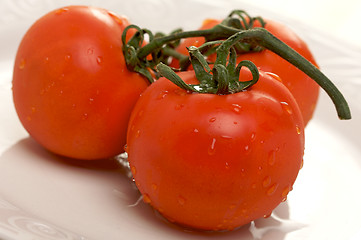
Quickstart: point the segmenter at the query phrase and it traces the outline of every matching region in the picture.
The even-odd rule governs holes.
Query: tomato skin
[[[13,79],[13,98],[16,110],[20,120],[25,128],[34,139],[50,151],[68,157],[80,159],[99,159],[111,157],[122,152],[126,138],[126,130],[131,110],[142,91],[150,84],[139,75],[127,70],[122,52],[121,34],[123,30],[129,23],[127,19],[116,15],[103,9],[84,6],[71,6],[55,10],[47,14],[34,23],[23,38],[18,50],[15,61]]]
[[[319,85],[299,69],[292,65],[276,54],[268,50],[265,50],[260,52],[252,52],[239,55],[237,61],[248,60],[252,61],[260,69],[265,72],[270,72],[278,75],[286,86],[294,96],[301,110],[304,119],[305,125],[311,120],[317,103],[320,89]],[[305,42],[292,30],[281,23],[265,18],[266,24],[265,28],[282,41],[288,45],[316,66],[318,66],[310,50]],[[193,45],[198,47],[204,43],[203,38],[189,38],[184,40],[176,50],[184,54],[188,54],[186,47]],[[206,19],[200,29],[208,29],[220,23],[220,20],[212,19]],[[173,61],[172,66],[175,67],[179,67],[177,61]],[[216,56],[211,56],[209,61],[214,61]],[[255,22],[255,27],[259,27],[259,22]]]
[[[260,81],[248,90],[235,94],[223,95],[188,93],[176,86],[168,80],[161,78],[151,85],[141,96],[132,113],[128,130],[127,146],[128,158],[135,181],[145,202],[149,203],[170,221],[181,225],[203,230],[231,230],[270,213],[281,201],[285,199],[295,180],[301,164],[304,148],[303,120],[299,109],[291,93],[279,82],[262,72]],[[177,73],[186,83],[197,83],[193,71]]]

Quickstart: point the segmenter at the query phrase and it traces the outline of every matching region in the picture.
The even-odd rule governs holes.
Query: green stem
[[[192,46],[188,48],[191,61],[196,77],[200,84],[191,85],[187,84],[168,66],[162,63],[157,64],[157,71],[163,76],[168,79],[181,88],[189,92],[216,94],[224,95],[239,92],[248,88],[257,82],[259,78],[259,72],[255,64],[248,60],[242,61],[236,66],[236,61],[237,55],[236,51],[232,46],[237,42],[233,42],[229,49],[224,50],[229,52],[229,58],[228,65],[225,61],[224,64],[216,64],[211,68],[202,54],[199,48]],[[252,72],[252,80],[243,82],[239,80],[241,67],[246,67]],[[222,45],[227,44],[228,39],[222,43]]]
[[[138,59],[143,59],[157,49],[161,48],[164,44],[181,39],[195,37],[204,37],[207,41],[210,40],[222,39],[227,38],[235,33],[239,32],[239,29],[228,27],[220,24],[210,29],[190,31],[181,32],[177,32],[171,35],[166,36],[158,38],[156,38],[140,49],[137,55]]]
[[[159,63],[156,68],[161,74],[163,76],[168,79],[181,88],[191,92],[200,92],[192,86],[185,83],[170,67],[162,63]]]
[[[260,21],[262,27],[264,27],[265,23],[261,17],[257,17],[253,18],[248,15],[245,11],[240,10],[236,10],[232,11],[228,18],[227,18],[220,24],[218,24],[212,28],[208,29],[201,30],[187,31],[184,32],[180,31],[176,31],[171,34],[170,35],[156,38],[145,46],[140,49],[137,56],[140,59],[144,58],[151,53],[157,49],[161,48],[165,44],[174,41],[186,38],[197,37],[204,37],[207,41],[214,40],[224,39],[242,30],[246,30],[252,27],[255,20]],[[227,21],[231,20],[235,20],[240,21],[238,19],[232,18],[232,15],[237,15],[241,20],[240,24],[244,26],[240,29],[233,27],[227,25]],[[242,16],[244,14],[246,18]]]
[[[180,60],[178,61],[182,61],[184,59],[188,59],[188,55],[185,55],[177,51],[173,48],[169,47],[165,47],[164,49],[163,47],[163,52],[166,56],[170,56],[175,58],[178,59]]]
[[[221,45],[217,50],[217,52],[220,56],[217,55],[216,63],[223,64],[226,60],[228,53],[224,50],[229,49],[229,45],[237,41],[244,41],[257,44],[275,53],[298,68],[319,84],[329,96],[333,102],[336,108],[336,110],[340,119],[351,119],[351,113],[347,102],[342,94],[332,82],[316,67],[310,62],[287,45],[277,38],[264,28],[256,28],[245,31],[240,31],[229,38],[233,38],[233,40]]]

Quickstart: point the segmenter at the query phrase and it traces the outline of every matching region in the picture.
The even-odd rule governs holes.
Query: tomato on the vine
[[[258,52],[251,52],[239,54],[238,61],[249,60],[253,62],[263,71],[275,74],[280,77],[284,84],[291,92],[294,96],[301,110],[305,124],[306,126],[312,117],[318,100],[320,86],[299,69],[288,62],[273,52],[266,49]],[[317,64],[310,50],[307,45],[293,30],[279,22],[267,19],[266,20],[265,28],[275,36],[288,45],[313,64],[317,66]],[[192,46],[200,47],[204,42],[204,38],[200,37],[184,39],[177,49],[180,53],[187,54],[187,47]],[[222,22],[221,20],[211,19],[206,19],[203,23],[200,29],[209,29]],[[179,67],[179,62],[175,60],[171,63],[173,67]],[[253,27],[261,27],[260,22],[256,21]],[[210,61],[214,60],[214,56],[210,56]]]
[[[13,80],[13,98],[17,113],[23,125],[32,137],[47,149],[58,154],[77,159],[98,159],[111,157],[122,152],[125,144],[127,126],[131,110],[142,91],[149,85],[148,81],[137,73],[131,72],[127,69],[122,51],[122,32],[129,24],[127,18],[118,16],[104,9],[85,6],[69,6],[50,12],[34,23],[24,36],[18,50],[15,62]]]
[[[231,94],[192,93],[180,88],[165,78],[161,78],[144,91],[133,110],[129,124],[127,143],[128,158],[136,184],[143,195],[144,201],[150,204],[171,222],[202,230],[228,230],[236,228],[253,220],[270,214],[275,207],[285,200],[298,174],[303,157],[304,145],[304,126],[299,108],[293,96],[283,84],[261,71],[260,78],[256,84],[246,90]],[[199,84],[193,71],[176,73],[188,84]],[[246,72],[242,70],[241,78]]]

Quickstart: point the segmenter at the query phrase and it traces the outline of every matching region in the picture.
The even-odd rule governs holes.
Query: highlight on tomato
[[[305,125],[311,120],[317,104],[320,86],[303,72],[288,62],[284,59],[268,49],[257,50],[251,49],[242,49],[238,56],[237,61],[249,60],[256,64],[262,71],[277,75],[274,77],[280,77],[282,81],[294,96],[301,110]],[[269,19],[263,19],[259,17],[253,18],[243,11],[235,10],[228,17],[223,20],[213,19],[206,19],[199,30],[209,29],[221,23],[234,28],[245,29],[250,29],[259,27],[263,27],[304,57],[317,67],[317,64],[311,51],[305,41],[290,28],[282,23]],[[187,56],[187,47],[192,46],[200,47],[205,41],[204,37],[185,38],[177,48],[177,51]],[[175,58],[172,63],[172,67],[180,67],[179,63]],[[236,21],[235,15],[240,16],[241,21]],[[215,57],[214,55],[207,60],[214,61]]]
[[[99,159],[111,157],[123,152],[123,148],[126,142],[126,133],[130,113],[139,96],[150,83],[139,74],[128,70],[123,54],[122,33],[129,23],[126,17],[122,17],[104,9],[87,6],[68,6],[50,12],[35,22],[23,37],[17,52],[14,68],[13,81],[13,99],[18,116],[23,126],[35,140],[47,149],[55,153],[68,157],[79,159]]]

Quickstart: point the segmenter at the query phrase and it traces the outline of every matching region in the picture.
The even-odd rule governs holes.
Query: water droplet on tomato
[[[250,149],[249,145],[247,145],[244,147],[245,153],[245,154],[249,154],[250,153]]]
[[[82,117],[83,120],[87,120],[88,118],[88,113],[84,113]]]
[[[26,63],[25,59],[21,59],[20,63],[19,64],[19,69],[21,70],[25,68]]]
[[[152,182],[151,187],[155,192],[158,188],[158,185],[154,183],[153,184]]]
[[[96,61],[98,65],[102,64],[103,61],[103,57],[99,56],[98,56],[96,60]]]
[[[268,176],[264,178],[262,182],[263,187],[268,187],[271,183],[271,177]]]
[[[183,196],[179,196],[178,199],[177,198],[179,204],[183,206],[186,202],[186,200]]]
[[[139,111],[137,115],[138,118],[142,117],[142,116],[144,112],[143,108],[142,110]]]
[[[87,53],[88,55],[92,55],[94,51],[94,49],[93,48],[89,48],[88,50],[87,48]]]
[[[196,127],[193,131],[195,133],[199,133],[199,131]]]
[[[288,186],[286,187],[282,190],[282,196],[281,194],[282,198],[282,201],[286,201],[287,199],[288,194],[290,191],[290,187]]]
[[[94,98],[89,98],[89,102],[91,105],[94,101]]]
[[[270,156],[269,154],[268,163],[271,167],[272,166],[274,165],[276,161],[275,152],[271,152]]]
[[[274,79],[282,83],[283,82],[281,78],[276,74],[271,72],[264,72],[269,76],[270,76]]]
[[[181,110],[184,106],[184,104],[178,104],[175,106],[175,110]]]
[[[286,111],[290,116],[293,112],[291,108],[287,102],[282,102],[280,103],[284,111]]]
[[[150,204],[151,202],[151,200],[148,194],[144,193],[146,194],[143,194],[143,201],[146,203]]]
[[[187,91],[183,89],[179,88],[177,88],[173,91],[176,95],[183,96],[187,95]]]
[[[167,217],[166,219],[171,223],[175,223],[177,221],[175,219],[168,216]]]
[[[116,15],[115,13],[108,11],[108,15],[120,25],[124,24],[123,23],[123,20]]]
[[[240,113],[242,107],[240,105],[236,104],[232,104],[232,111],[236,113]]]
[[[227,170],[230,169],[229,163],[227,161],[225,164],[225,167]]]
[[[268,156],[268,163],[271,167],[272,166],[276,163],[276,154],[279,150],[279,148],[275,148],[277,149],[271,151]]]
[[[163,91],[159,93],[156,98],[158,100],[164,99],[168,94],[168,91]]]
[[[298,135],[300,135],[302,131],[301,132],[301,128],[297,125],[296,126],[296,131]]]
[[[262,217],[266,218],[269,218],[272,214],[272,212],[268,214],[266,214]]]
[[[251,142],[254,142],[256,138],[256,133],[253,132],[251,135]]]
[[[274,194],[278,187],[278,184],[276,183],[272,185],[267,191],[267,195],[270,196]]]
[[[211,119],[210,117],[209,122],[211,122],[211,123],[216,121],[216,118],[214,117],[212,118]]]
[[[215,148],[216,140],[217,139],[213,138],[211,144],[208,149],[208,154],[210,155],[214,155],[215,153]]]
[[[56,15],[59,15],[68,11],[70,9],[66,8],[59,8],[61,9],[57,9],[55,12]]]
[[[302,169],[304,164],[304,159],[301,160],[300,168],[298,169]]]
[[[139,131],[141,130],[137,130],[135,136],[137,139],[139,137],[141,132]]]
[[[69,61],[71,59],[71,55],[69,53],[68,55],[64,55],[66,56],[64,57],[66,61]]]
[[[227,135],[223,135],[223,136],[220,137],[227,140],[229,140],[234,139],[232,137]]]

